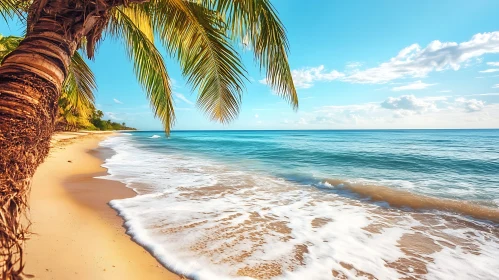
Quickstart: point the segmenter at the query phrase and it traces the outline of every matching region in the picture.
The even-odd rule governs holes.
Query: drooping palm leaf
[[[230,39],[225,32],[225,24],[219,14],[194,1],[172,0],[153,0],[150,4],[153,10],[152,14],[153,26],[168,51],[179,60],[183,73],[191,85],[199,91],[198,104],[212,119],[225,123],[235,118],[239,112],[242,90],[244,86],[245,71],[237,53],[231,45]]]
[[[94,75],[77,50],[71,58],[71,62],[69,66],[68,76],[64,82],[63,88],[62,97],[68,100],[68,106],[78,112],[83,117],[88,117],[94,102],[94,97],[93,93],[97,88]]]
[[[287,100],[296,108],[298,107],[298,98],[292,78],[291,71],[289,66],[287,54],[289,47],[284,28],[269,0],[203,0],[211,9],[219,11],[225,17],[229,29],[233,38],[238,39],[243,43],[249,43],[254,53],[256,60],[260,62],[260,67],[266,69],[266,81],[277,93]]]
[[[14,0],[1,0],[0,3],[0,16],[1,16],[6,20],[12,17],[14,14],[16,10],[16,4]]]
[[[153,40],[153,35],[151,25],[151,19],[141,5],[132,5],[126,8],[121,7],[115,9],[109,22],[108,31],[112,35],[122,40],[129,57],[133,64],[137,78],[145,90],[156,116],[163,122],[166,132],[169,133],[175,119],[171,88],[169,79],[164,61],[161,55],[155,46]]]

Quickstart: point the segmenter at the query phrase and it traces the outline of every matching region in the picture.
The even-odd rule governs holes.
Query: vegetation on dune
[[[133,65],[138,81],[142,85],[156,116],[164,123],[165,132],[169,132],[175,120],[175,116],[171,85],[166,66],[154,40],[158,38],[160,43],[172,58],[177,59],[187,80],[198,93],[197,105],[210,119],[226,123],[236,117],[239,111],[246,73],[236,48],[243,45],[252,52],[257,63],[266,73],[266,82],[278,94],[288,101],[295,109],[299,105],[287,57],[288,45],[284,29],[269,0],[42,0],[0,0],[0,18],[18,18],[26,25],[25,36],[14,50],[5,56],[0,67],[0,168],[0,274],[2,279],[21,279],[23,274],[23,242],[26,236],[26,226],[20,219],[26,213],[27,201],[32,175],[48,153],[50,138],[58,118],[71,119],[71,125],[86,125],[78,121],[78,117],[88,114],[95,115],[93,111],[86,111],[79,107],[93,100],[93,76],[82,70],[85,66],[80,54],[92,59],[101,39],[112,37],[122,42]],[[91,118],[90,122],[96,127],[106,124]],[[113,122],[108,122],[106,127],[113,126]]]

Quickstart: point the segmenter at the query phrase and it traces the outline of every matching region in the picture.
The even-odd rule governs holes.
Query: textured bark
[[[21,219],[27,207],[27,200],[32,176],[37,166],[41,163],[48,153],[50,140],[57,111],[57,103],[69,60],[70,49],[60,33],[44,31],[40,32],[36,29],[21,44],[18,49],[6,58],[0,70],[0,205],[1,209],[0,230],[0,263],[2,279],[19,279],[22,274],[23,264],[22,256],[23,242],[26,237],[28,225],[21,223]]]
[[[28,209],[27,201],[32,177],[36,169],[48,154],[51,136],[53,132],[57,111],[57,103],[67,71],[71,56],[78,47],[83,37],[87,38],[87,51],[89,56],[93,56],[93,48],[109,18],[108,13],[112,7],[124,4],[124,0],[35,0],[30,8],[28,19],[28,30],[27,35],[18,48],[5,58],[0,69],[0,279],[22,279],[24,263],[22,258],[23,245],[30,223],[20,221]],[[146,2],[142,0],[131,0],[126,2]]]

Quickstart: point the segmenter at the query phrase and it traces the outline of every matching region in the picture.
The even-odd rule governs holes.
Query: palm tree
[[[64,82],[61,95],[58,104],[58,115],[56,119],[56,124],[66,126],[73,128],[90,125],[89,119],[94,107],[94,96],[93,92],[96,88],[95,78],[92,72],[79,53],[75,52],[71,58],[71,63],[69,67],[68,74]],[[0,33],[0,66],[4,58],[18,47],[23,38],[16,36],[2,36]]]
[[[283,26],[269,0],[20,0],[0,0],[0,12],[5,18],[19,16],[26,19],[26,36],[17,49],[6,56],[0,69],[0,198],[0,268],[3,278],[19,278],[22,272],[22,244],[26,228],[19,220],[26,207],[26,195],[29,191],[31,178],[36,168],[47,155],[57,113],[57,103],[69,71],[71,58],[79,49],[91,59],[104,33],[122,41],[133,64],[138,81],[142,84],[156,116],[163,122],[165,130],[168,134],[175,118],[170,80],[162,57],[156,47],[153,39],[158,38],[170,55],[179,61],[183,74],[194,89],[198,91],[198,105],[211,119],[225,123],[235,118],[239,111],[246,73],[235,47],[244,43],[254,54],[254,58],[265,71],[267,84],[297,108],[298,100],[287,58],[288,44]]]

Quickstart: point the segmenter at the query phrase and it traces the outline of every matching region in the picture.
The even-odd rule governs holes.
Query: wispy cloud
[[[491,73],[498,72],[499,70],[499,69],[495,68],[491,68],[493,69],[488,69],[480,71],[478,72],[483,73]]]
[[[463,95],[466,96],[499,96],[499,93],[485,93],[481,94],[477,94]]]
[[[107,112],[105,113],[109,119],[114,120],[122,120],[119,116],[118,118],[118,114],[113,112]]]
[[[497,67],[499,67],[499,62],[487,62],[486,64],[490,66]]]
[[[449,90],[441,90],[438,92],[443,93],[449,93],[453,91]]]
[[[459,43],[453,42],[441,42],[437,40],[433,41],[424,48],[417,44],[411,45],[401,50],[398,55],[383,63],[376,67],[357,72],[345,78],[346,81],[357,83],[383,83],[401,78],[410,77],[424,77],[429,73],[433,71],[440,71],[448,69],[459,70],[462,63],[489,53],[499,53],[499,32],[491,32],[489,33],[480,33],[476,34],[468,41]]]
[[[113,98],[113,101],[118,104],[122,104],[124,103],[119,100],[115,98]]]
[[[317,67],[305,68],[296,70],[292,70],[292,74],[294,82],[296,87],[301,88],[309,88],[313,86],[315,81],[333,81],[342,78],[346,75],[335,70],[326,71],[324,65],[321,65]]]
[[[190,105],[194,105],[194,103],[187,99],[183,94],[179,93],[175,93],[175,96],[180,99],[186,103]]]
[[[442,42],[437,40],[433,41],[423,48],[418,44],[413,44],[400,50],[398,54],[387,61],[380,64],[376,67],[368,68],[363,70],[359,69],[360,65],[356,63],[348,63],[345,68],[354,70],[346,74],[336,70],[325,71],[325,67],[323,66],[305,68],[297,70],[293,70],[293,76],[296,86],[302,88],[309,88],[313,86],[315,81],[326,81],[339,80],[350,83],[373,84],[381,84],[404,78],[422,78],[434,71],[443,71],[449,69],[456,71],[465,66],[473,59],[479,59],[486,54],[499,53],[499,31],[494,32],[475,34],[470,40],[459,43],[455,42]],[[488,73],[499,71],[499,69],[488,69],[479,72]],[[265,80],[259,81],[265,83]]]
[[[457,101],[455,102],[462,103],[467,112],[477,112],[483,110],[485,106],[484,102],[476,99],[471,99],[459,98],[455,100]]]
[[[392,91],[397,91],[414,90],[421,90],[431,86],[435,85],[437,84],[429,84],[425,83],[420,80],[403,86],[394,87],[393,86]]]
[[[299,69],[292,70],[292,75],[294,83],[296,87],[304,89],[309,88],[313,86],[315,82],[320,81],[331,81],[339,79],[345,77],[345,74],[339,72],[335,70],[326,71],[324,65],[321,65],[317,67],[310,67]],[[258,81],[263,84],[267,84],[266,78]]]
[[[398,128],[402,127],[419,128],[437,128],[490,127],[497,127],[497,119],[499,119],[499,103],[487,103],[479,97],[469,99],[464,97],[444,96],[416,97],[412,95],[403,95],[391,97],[381,102],[377,102],[336,106],[321,106],[310,112],[301,112],[307,127],[328,128]],[[297,124],[298,119],[287,122],[291,124]],[[456,119],[461,120],[456,123]]]
[[[345,66],[346,68],[350,68],[350,69],[354,68],[358,68],[362,66],[363,64],[360,62],[348,62]]]
[[[398,97],[390,97],[386,100],[380,104],[381,107],[387,109],[399,110],[420,111],[418,112],[430,110],[435,108],[435,104],[426,100],[417,98],[413,95],[405,95]]]

